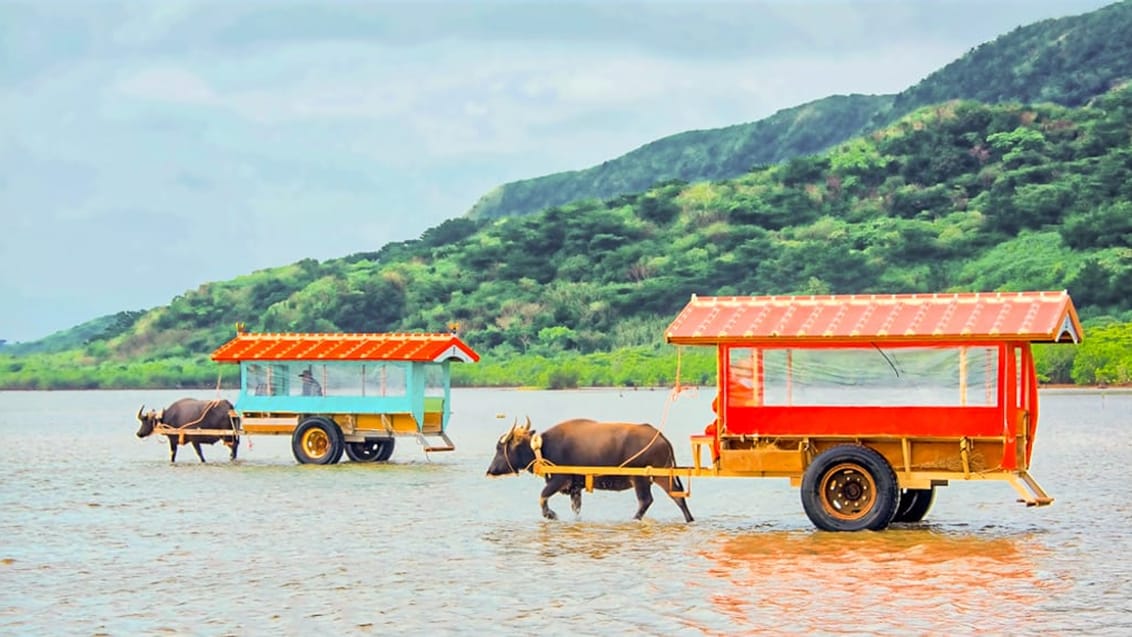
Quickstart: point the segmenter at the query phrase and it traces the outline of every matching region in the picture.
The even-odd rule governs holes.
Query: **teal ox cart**
[[[452,362],[477,362],[480,356],[454,333],[248,333],[239,328],[235,337],[212,353],[213,361],[240,365],[240,391],[233,416],[241,434],[291,435],[293,455],[299,463],[334,464],[345,454],[354,462],[389,460],[398,436],[410,436],[418,440],[426,452],[449,451],[455,448],[447,433],[451,413],[450,366]]]

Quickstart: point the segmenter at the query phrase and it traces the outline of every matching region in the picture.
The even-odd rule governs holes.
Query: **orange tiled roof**
[[[448,360],[474,362],[479,360],[479,355],[453,333],[371,333],[367,334],[317,333],[240,333],[213,352],[212,359],[219,362],[234,362],[254,360],[331,360],[364,361],[382,360],[399,361],[438,362]]]
[[[767,343],[831,341],[926,340],[936,341],[1015,340],[1034,342],[1080,341],[1084,336],[1074,307],[1066,290],[1033,292],[785,296],[723,297],[693,297],[665,331],[666,341],[673,344]]]

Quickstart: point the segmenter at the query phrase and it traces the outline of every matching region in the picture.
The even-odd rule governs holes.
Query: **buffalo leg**
[[[664,489],[674,501],[683,513],[686,522],[693,522],[694,520],[686,503],[686,498],[672,495],[675,492],[683,492],[684,490],[679,477],[658,476],[654,478],[657,485]]]
[[[197,441],[193,441],[192,445],[201,462],[203,463],[206,462],[202,452],[201,443]]]
[[[168,443],[169,441],[170,453],[170,462],[175,464],[175,459],[176,457],[178,444],[176,439],[170,437]]]
[[[651,488],[652,482],[648,477],[634,476],[631,479],[635,488],[637,497],[639,503],[639,507],[634,519],[638,520],[642,519],[646,512],[653,502],[653,498],[651,494]]]
[[[549,497],[562,490],[572,482],[572,476],[568,475],[554,475],[547,478],[547,483],[540,495],[539,501],[544,518],[552,520],[557,519],[557,514],[549,508],[548,503]]]
[[[576,516],[580,514],[581,504],[581,493],[584,486],[584,479],[579,476],[574,476],[576,477],[559,492],[570,496],[571,500],[571,507]]]
[[[240,439],[237,435],[230,440],[230,450],[231,448],[230,459],[231,461],[235,461],[237,459],[237,455]]]

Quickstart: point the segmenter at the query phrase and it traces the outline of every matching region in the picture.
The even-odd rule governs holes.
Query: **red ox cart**
[[[1031,344],[1079,342],[1084,334],[1068,293],[1052,292],[728,297],[693,297],[665,331],[668,344],[716,347],[718,388],[714,420],[703,433],[692,437],[693,466],[669,468],[565,467],[536,462],[536,473],[583,474],[590,489],[596,475],[666,475],[718,477],[781,477],[800,487],[803,509],[816,528],[835,531],[880,530],[894,522],[920,521],[931,506],[936,488],[960,480],[1004,480],[1014,487],[1027,506],[1047,505],[1053,501],[1028,472],[1038,420],[1038,389]]]

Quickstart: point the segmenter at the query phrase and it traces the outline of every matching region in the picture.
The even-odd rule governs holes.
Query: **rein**
[[[210,401],[203,409],[199,417],[195,420],[186,424],[177,427],[178,430],[184,429],[200,423],[211,410],[218,404],[221,399],[217,398]],[[167,424],[166,422],[161,424]]]
[[[625,467],[632,461],[638,457],[652,446],[653,444],[661,434],[660,430],[656,428],[656,432],[651,440],[644,447],[624,461],[619,466],[619,468]]]
[[[186,434],[184,430],[201,422],[212,409],[220,403],[221,398],[214,398],[203,408],[199,417],[195,420],[174,428],[180,432],[179,437],[178,444],[185,445],[185,438]],[[171,426],[163,420],[164,410],[161,413],[155,420],[155,424],[161,424],[167,426]]]
[[[529,443],[535,457],[521,470],[516,469],[510,458],[510,446],[504,443],[503,454],[505,459],[511,472],[517,474],[523,471],[530,471],[533,466],[549,466],[553,467],[554,463],[544,458],[541,453],[542,441],[542,435],[535,433],[529,438]],[[651,440],[634,454],[618,465],[618,468],[623,468],[640,456],[652,446],[662,434],[660,428],[654,428],[655,432]]]
[[[660,426],[655,428],[656,432],[650,442],[632,456],[621,463],[618,468],[624,467],[630,462],[639,456],[651,447],[656,440],[661,436],[662,430],[667,420],[669,409],[681,393],[690,389],[695,390],[695,386],[683,386],[680,379],[681,373],[681,356],[683,347],[677,347],[677,354],[676,379],[673,389],[666,400]],[[675,462],[674,456],[672,461]]]
[[[523,469],[517,470],[511,461],[509,451],[509,445],[504,444],[503,454],[508,466],[512,473],[519,474],[526,471],[530,471],[532,467],[538,463],[547,464],[553,464],[543,458],[541,454],[541,435],[536,433],[530,439],[530,444],[535,456]]]

